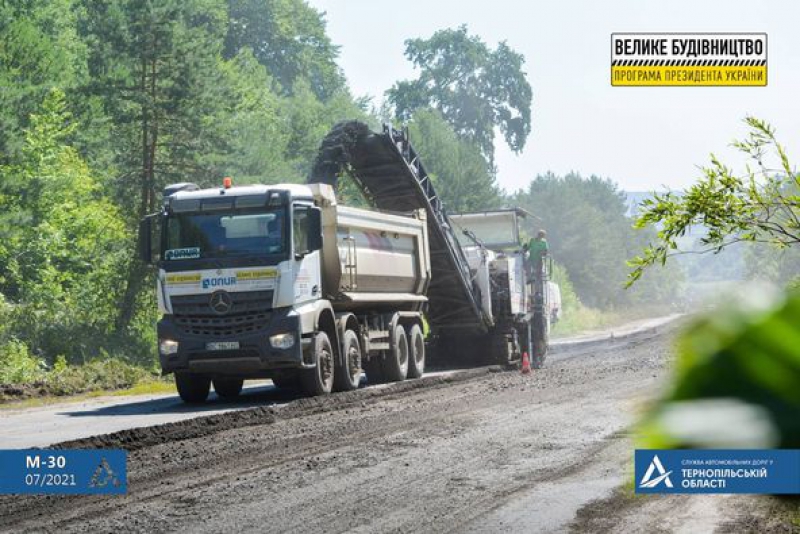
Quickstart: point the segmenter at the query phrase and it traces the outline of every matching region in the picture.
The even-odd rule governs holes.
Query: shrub
[[[31,355],[26,345],[18,340],[11,339],[0,345],[0,384],[28,384],[40,381],[45,377],[45,364],[42,360]]]
[[[142,368],[131,365],[117,359],[107,357],[106,359],[92,361],[79,366],[60,365],[57,363],[47,377],[47,388],[53,395],[68,395],[88,391],[121,389],[131,387],[140,382],[155,378],[153,374]]]

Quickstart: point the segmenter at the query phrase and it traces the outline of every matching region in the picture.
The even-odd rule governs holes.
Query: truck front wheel
[[[211,381],[208,377],[191,373],[175,373],[175,379],[176,387],[180,397],[185,403],[200,403],[205,402],[209,394]]]
[[[282,390],[297,390],[299,387],[299,378],[297,373],[293,371],[280,371],[273,376],[272,379],[274,386]]]
[[[303,393],[309,396],[316,396],[330,394],[333,388],[334,376],[334,366],[335,362],[333,349],[328,335],[324,332],[318,332],[314,338],[314,342],[312,348],[315,367],[311,369],[303,369],[301,372],[300,380]]]
[[[227,378],[218,378],[213,380],[214,390],[218,396],[224,399],[233,399],[238,397],[242,391],[243,383],[243,379]]]

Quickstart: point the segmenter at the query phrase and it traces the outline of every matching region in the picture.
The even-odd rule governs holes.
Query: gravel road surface
[[[129,450],[129,493],[121,497],[0,497],[0,531],[215,532],[233,530],[248,532],[396,532],[403,531],[456,532],[593,530],[599,517],[608,519],[608,514],[593,512],[604,499],[621,510],[631,508],[614,500],[616,490],[630,474],[632,447],[627,431],[645,401],[661,387],[671,355],[671,327],[612,340],[557,349],[544,368],[529,375],[489,367],[336,395],[325,399],[297,399],[279,406],[263,406],[75,441],[64,446],[122,446]]]
[[[273,387],[270,380],[262,381],[248,381],[241,397],[234,402],[227,402],[218,398],[212,393],[209,402],[201,406],[191,406],[183,404],[175,393],[98,397],[79,400],[69,400],[37,407],[15,408],[13,404],[4,406],[0,411],[0,449],[44,447],[52,444],[135,428],[182,421],[206,415],[211,415],[269,405],[279,406],[292,401],[294,397],[280,392]],[[552,346],[554,351],[573,346],[618,338],[659,328],[675,320],[678,316],[674,315],[631,322],[612,329],[587,333],[553,341]],[[448,375],[448,371],[426,372],[426,376]]]

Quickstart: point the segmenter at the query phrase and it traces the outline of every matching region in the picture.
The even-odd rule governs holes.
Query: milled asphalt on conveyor
[[[10,407],[0,410],[0,448],[13,449],[37,447],[135,428],[158,425],[257,407],[272,406],[279,408],[297,399],[297,395],[279,390],[267,380],[247,383],[241,397],[234,401],[224,401],[212,393],[208,402],[203,405],[186,405],[174,394],[142,395],[118,397],[101,397],[85,400],[52,404],[46,406],[16,409]],[[574,347],[623,338],[651,331],[674,320],[680,316],[673,315],[665,317],[634,322],[608,331],[598,332],[552,341],[552,360],[560,359],[565,351]],[[460,370],[426,372],[425,377],[446,376],[461,372]],[[384,384],[370,387],[386,387]]]

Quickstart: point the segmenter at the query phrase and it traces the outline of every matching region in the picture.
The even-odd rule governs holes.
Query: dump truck
[[[307,184],[233,186],[229,177],[218,187],[203,189],[192,183],[173,184],[163,191],[163,209],[140,222],[141,259],[157,268],[157,295],[161,318],[157,325],[159,358],[163,374],[173,373],[179,394],[185,402],[204,402],[212,386],[219,397],[237,397],[246,379],[271,378],[277,387],[298,389],[308,396],[357,389],[364,371],[370,384],[420,377],[425,371],[427,347],[435,347],[438,358],[477,363],[509,363],[529,351],[534,365],[544,360],[547,330],[536,326],[545,311],[535,297],[544,293],[528,280],[520,247],[518,220],[503,213],[499,220],[518,241],[500,247],[477,240],[463,248],[450,219],[406,133],[386,125],[382,132],[372,132],[366,125],[353,121],[337,125],[324,139]],[[339,176],[348,172],[371,207],[367,209],[341,205],[336,198]],[[487,256],[487,276],[480,261],[471,263],[467,255]],[[423,316],[431,327],[428,343],[423,332]]]
[[[201,189],[193,184],[178,184],[165,189],[163,211],[159,214],[160,238],[157,281],[158,304],[163,317],[157,324],[161,370],[174,374],[178,391],[184,402],[202,402],[207,398],[212,381],[218,396],[237,397],[245,379],[270,377],[278,386],[298,388],[310,396],[358,388],[363,366],[371,382],[394,381],[423,375],[425,363],[422,312],[431,275],[425,211],[399,215],[337,205],[335,194],[329,185],[252,185],[235,187],[228,181],[220,188]],[[142,236],[146,242],[155,216],[143,221]],[[144,259],[150,262],[149,245],[144,242]]]

